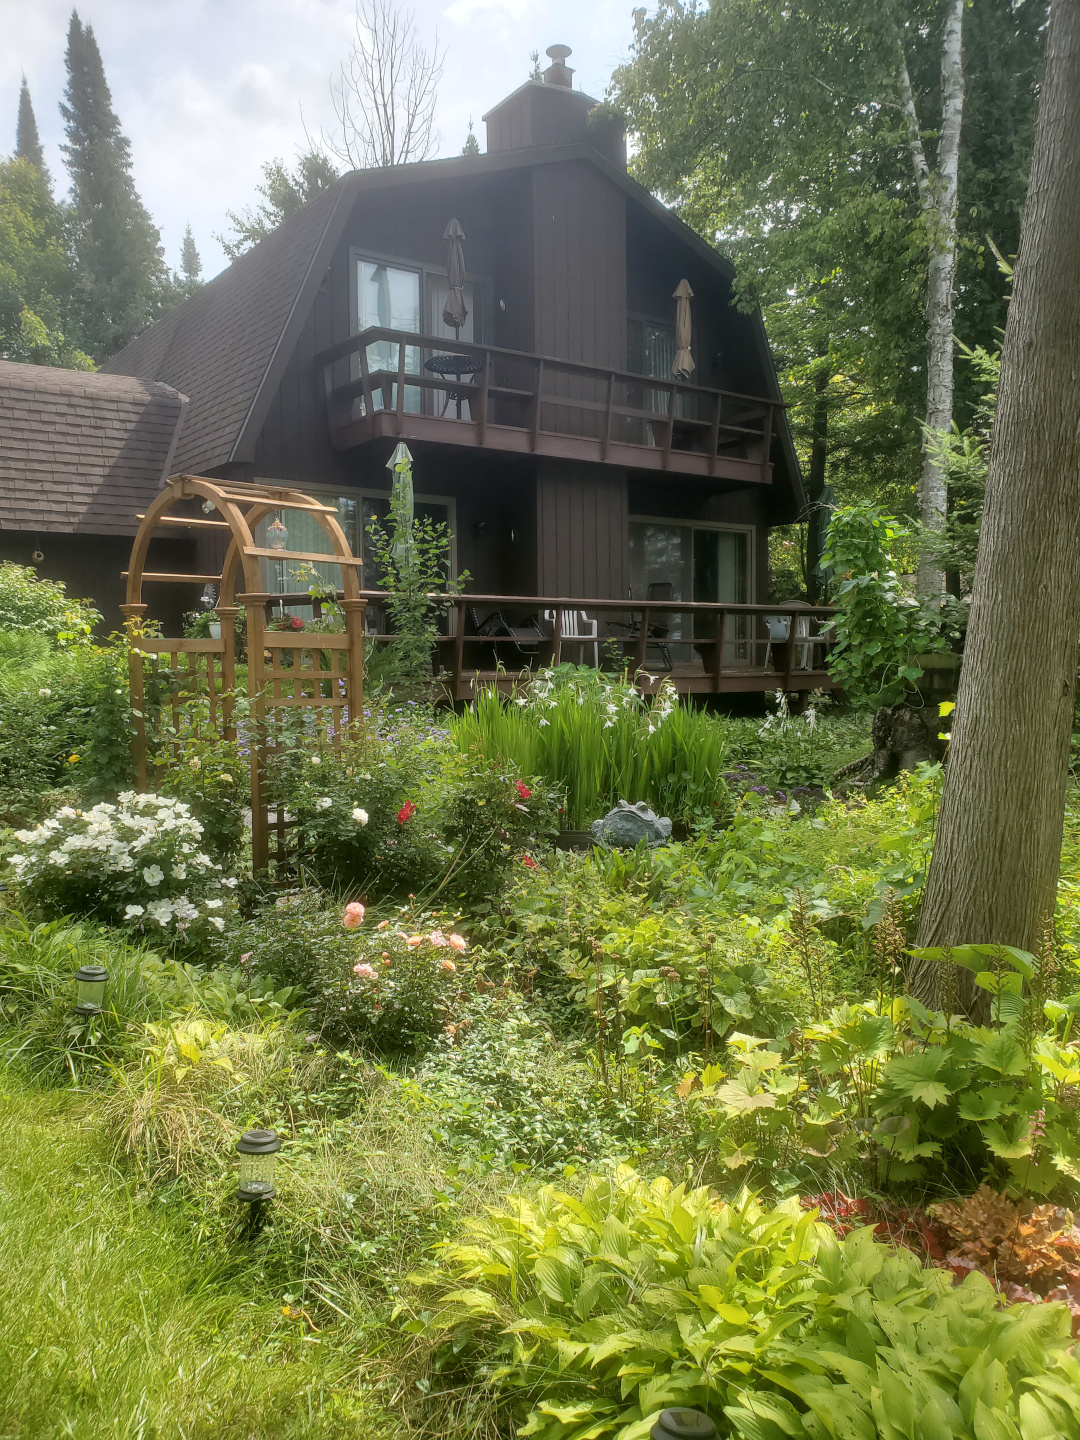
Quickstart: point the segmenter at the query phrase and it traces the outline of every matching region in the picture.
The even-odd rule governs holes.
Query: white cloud
[[[225,212],[252,202],[263,163],[279,155],[290,162],[305,144],[305,129],[313,138],[334,122],[328,84],[348,50],[354,31],[354,0],[79,0],[80,17],[95,29],[121,127],[130,139],[137,187],[162,232],[167,261],[175,267],[185,224],[190,220],[209,276],[225,262],[212,234],[226,228]],[[413,0],[418,30],[430,44],[437,32],[447,51],[437,119],[442,155],[459,152],[471,118],[483,146],[481,115],[528,77],[530,52],[560,41],[574,47],[575,84],[599,97],[630,39],[632,0],[420,0]],[[49,163],[62,190],[66,178],[59,149],[64,133],[57,108],[66,80],[63,59],[72,0],[0,0],[0,154],[11,148],[21,72],[27,75]]]

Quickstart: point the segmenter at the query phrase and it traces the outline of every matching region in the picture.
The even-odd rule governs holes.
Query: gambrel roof
[[[186,397],[170,386],[153,380],[0,361],[0,530],[133,535],[139,527],[135,515],[151,501],[170,472],[187,405]]]
[[[201,474],[231,463],[252,461],[259,432],[327,268],[355,205],[366,195],[437,180],[474,179],[508,170],[574,160],[587,161],[727,280],[734,277],[733,265],[627,174],[587,142],[498,152],[350,173],[287,220],[187,301],[104,364],[103,371],[166,381],[191,398],[191,412],[175,456],[175,469]],[[801,502],[800,469],[783,411],[777,435],[794,495]],[[772,400],[782,400],[763,325],[759,314],[754,321],[755,340]]]

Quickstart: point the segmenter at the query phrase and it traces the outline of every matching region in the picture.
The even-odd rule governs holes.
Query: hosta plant
[[[609,1177],[592,1177],[578,1197],[547,1186],[533,1200],[519,1195],[471,1223],[465,1242],[444,1244],[438,1266],[414,1279],[435,1298],[408,1323],[438,1347],[437,1366],[453,1385],[455,1365],[489,1388],[522,1424],[517,1433],[545,1440],[644,1440],[661,1409],[686,1405],[709,1413],[722,1435],[767,1440],[801,1437],[843,1440],[981,1440],[1080,1437],[1080,1364],[1067,1353],[1069,1318],[1063,1306],[1000,1307],[998,1294],[984,1276],[974,1274],[957,1287],[944,1271],[924,1269],[914,1255],[877,1242],[867,1227],[841,1240],[793,1200],[769,1211],[745,1194],[729,1205],[707,1189],[688,1190],[662,1179],[649,1184],[626,1168]]]

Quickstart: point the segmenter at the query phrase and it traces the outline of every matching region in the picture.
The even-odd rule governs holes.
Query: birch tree
[[[1080,604],[1080,246],[1080,0],[1053,0],[1035,149],[1004,344],[970,619],[937,833],[918,931],[919,946],[1000,942],[1033,951],[1055,903],[1076,682]],[[933,999],[937,969],[928,963],[915,978],[916,991]]]
[[[742,299],[802,312],[804,320],[773,327],[782,342],[797,334],[808,379],[795,418],[816,484],[827,483],[848,499],[873,492],[883,476],[908,488],[900,500],[934,530],[942,528],[947,488],[932,436],[951,427],[955,405],[953,334],[958,318],[968,344],[989,343],[1004,318],[1004,294],[985,246],[987,232],[1007,254],[1015,248],[1041,53],[1043,0],[939,0],[718,0],[706,7],[685,0],[661,0],[654,15],[638,11],[633,56],[614,76],[613,95],[626,110],[637,141],[635,173],[740,264]],[[943,582],[939,565],[924,565],[919,587],[938,594]],[[853,446],[851,431],[869,418],[878,446]],[[964,58],[970,38],[985,72],[965,79]],[[962,265],[979,313],[963,309]],[[973,130],[964,117],[973,83],[976,104]],[[846,406],[850,424],[835,426]],[[839,454],[829,437],[843,435]],[[963,407],[978,399],[965,391]]]

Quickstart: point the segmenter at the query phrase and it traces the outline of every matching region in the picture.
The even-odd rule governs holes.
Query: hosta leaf
[[[540,1256],[535,1261],[533,1271],[534,1277],[541,1291],[550,1299],[565,1304],[570,1304],[574,1300],[578,1282],[574,1272],[563,1261],[551,1256]]]
[[[1021,1434],[1014,1423],[1003,1412],[992,1410],[980,1400],[976,1402],[973,1420],[973,1427],[976,1440],[1021,1440]]]
[[[473,1313],[485,1313],[495,1315],[499,1315],[499,1308],[492,1296],[486,1292],[478,1289],[460,1289],[446,1293],[444,1301],[462,1305]]]
[[[709,1307],[726,1322],[738,1326],[744,1326],[748,1324],[751,1318],[749,1312],[740,1306],[729,1303],[723,1293],[710,1285],[702,1285],[699,1289],[699,1294]]]
[[[1020,1434],[1023,1440],[1061,1440],[1061,1431],[1053,1416],[1034,1393],[1028,1392],[1021,1395],[1019,1405]]]

